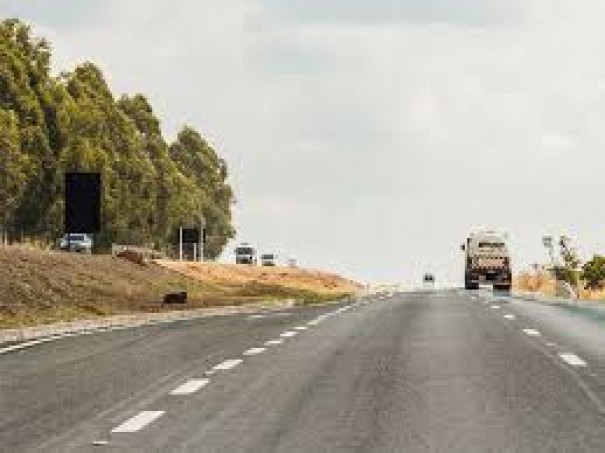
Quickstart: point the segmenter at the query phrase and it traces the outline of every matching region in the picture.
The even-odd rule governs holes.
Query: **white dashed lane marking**
[[[230,359],[232,360],[227,360],[213,367],[213,370],[220,371],[230,370],[231,369],[237,366],[243,362],[243,360],[241,359]]]
[[[136,432],[153,422],[163,415],[166,411],[144,411],[131,418],[112,430],[112,433],[131,433]]]
[[[295,328],[295,330],[302,331],[309,329],[305,326],[299,326]]]
[[[523,331],[526,335],[531,336],[539,336],[541,335],[540,332],[534,329],[526,328],[528,329],[523,329]]]
[[[516,319],[515,315],[511,314],[505,314],[504,317],[505,319],[512,320]]]
[[[576,355],[572,353],[560,353],[559,355],[561,359],[567,363],[572,366],[579,367],[586,367],[587,363],[579,357]]]
[[[282,317],[286,317],[291,316],[291,313],[277,312],[278,313],[260,314],[252,315],[248,316],[247,320],[254,320],[271,318]]]
[[[193,394],[205,386],[210,382],[209,379],[192,379],[173,390],[170,394],[176,396]]]
[[[296,336],[298,333],[294,331],[286,331],[280,335],[281,337],[288,338]]]
[[[281,339],[276,339],[274,340],[270,340],[265,342],[264,345],[267,346],[278,345],[283,343],[283,340]]]
[[[264,348],[251,348],[243,353],[243,355],[247,356],[251,356],[256,355],[263,353],[266,349]]]
[[[498,305],[492,305],[491,308],[494,309],[499,309],[502,308]]]

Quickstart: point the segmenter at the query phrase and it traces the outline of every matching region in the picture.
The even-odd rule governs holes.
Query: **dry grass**
[[[514,279],[513,284],[514,289],[522,291],[533,292],[547,296],[555,296],[555,280],[547,272],[542,272],[537,274],[524,272],[520,274]],[[586,300],[605,300],[605,290],[589,290],[584,288],[582,283],[579,288],[576,288],[579,298]]]
[[[162,260],[158,260],[157,263],[169,269],[207,284],[239,287],[248,285],[267,286],[271,287],[276,286],[297,290],[329,295],[334,294],[358,292],[362,287],[357,283],[333,274],[325,272],[286,267],[262,267],[230,264],[208,263],[196,263]]]
[[[230,280],[228,275],[220,278],[194,278],[186,272],[176,272],[166,263],[143,266],[121,259],[108,256],[92,256],[72,254],[21,247],[0,247],[0,328],[36,325],[53,322],[95,318],[108,315],[144,312],[157,312],[169,310],[244,304],[270,299],[294,299],[306,302],[337,298],[353,292],[354,284],[331,287],[332,291],[314,291],[311,284],[300,287],[282,285],[278,279],[267,281],[256,279],[243,280],[239,279]],[[165,306],[161,303],[164,293],[183,290],[188,292],[188,302],[186,306]],[[327,282],[327,288],[333,283]]]
[[[547,296],[554,296],[556,292],[555,287],[555,280],[547,273],[543,272],[537,273],[539,274],[523,272],[513,279],[513,288],[514,290],[538,293]]]

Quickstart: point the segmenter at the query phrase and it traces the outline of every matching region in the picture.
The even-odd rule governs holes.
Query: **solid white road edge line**
[[[187,395],[192,394],[198,391],[209,383],[211,381],[208,379],[192,379],[176,388],[169,394],[175,396]]]
[[[241,359],[231,359],[223,362],[213,367],[213,370],[218,371],[222,371],[229,370],[235,367],[244,361]]]
[[[163,415],[166,411],[143,411],[126,421],[111,431],[113,433],[131,433],[136,432],[140,430],[151,423],[156,420]]]
[[[563,360],[570,365],[577,367],[586,367],[587,363],[579,357],[576,355],[572,353],[560,353],[559,355],[562,360]]]

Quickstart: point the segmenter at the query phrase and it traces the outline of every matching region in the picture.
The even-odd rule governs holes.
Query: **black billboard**
[[[188,243],[190,244],[195,243],[199,243],[200,241],[200,229],[198,228],[183,228],[182,233],[183,243]]]
[[[65,229],[66,233],[82,233],[91,234],[100,232],[101,228],[101,193],[102,189],[100,173],[69,172],[65,174],[65,211],[64,215]]]

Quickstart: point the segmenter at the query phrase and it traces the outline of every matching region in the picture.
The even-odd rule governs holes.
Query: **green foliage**
[[[574,269],[571,269],[565,266],[554,266],[554,272],[556,280],[566,282],[575,287],[578,284],[579,272]]]
[[[29,171],[29,159],[20,152],[20,140],[18,122],[17,118],[14,112],[10,110],[0,109],[0,213],[2,213],[2,218],[0,218],[0,225],[5,225],[4,229],[8,229],[8,222],[12,219],[17,208],[22,198]]]
[[[587,289],[602,289],[605,285],[605,257],[595,255],[592,259],[584,264],[582,274],[582,278],[585,280]]]
[[[209,231],[210,244],[207,248],[207,256],[213,258],[219,255],[227,241],[234,235],[231,219],[232,191],[227,181],[227,166],[196,130],[185,126],[173,145],[167,144],[161,132],[160,122],[156,117],[150,104],[143,95],[123,96],[116,101],[100,69],[89,61],[55,78],[50,73],[51,48],[47,41],[32,36],[30,28],[16,19],[0,21],[0,209],[4,216],[0,216],[0,228],[53,239],[63,231],[63,176],[66,171],[101,171],[104,185],[103,202],[104,229],[97,241],[106,246],[113,242],[135,244],[151,244],[161,247],[171,242],[178,227],[198,224],[201,212],[205,215]]]
[[[580,260],[578,255],[577,250],[570,245],[570,239],[565,236],[561,236],[559,240],[560,252],[565,268],[572,270],[577,269],[580,263]]]
[[[571,244],[571,240],[565,236],[560,236],[558,241],[560,257],[561,257],[562,264],[556,265],[552,268],[555,277],[557,280],[566,282],[573,286],[577,286],[579,281],[580,273],[578,269],[580,265],[580,260],[576,249]]]
[[[170,155],[182,173],[197,185],[201,189],[198,196],[200,203],[199,208],[207,221],[208,235],[208,241],[205,251],[207,257],[215,257],[219,255],[229,238],[233,237],[235,233],[231,224],[231,214],[230,207],[233,203],[233,193],[226,181],[227,175],[227,167],[225,161],[219,158],[214,149],[201,137],[199,133],[189,126],[185,126],[178,135],[177,140],[170,147]]]

